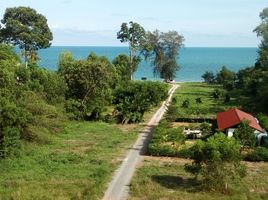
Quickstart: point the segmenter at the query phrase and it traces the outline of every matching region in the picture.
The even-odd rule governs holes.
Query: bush
[[[24,109],[20,107],[19,107],[8,99],[3,97],[0,97],[0,155],[1,157],[5,157],[17,154],[21,146],[20,141],[21,134],[24,130],[26,126],[30,119],[30,114]]]
[[[268,149],[264,147],[258,147],[256,148],[251,152],[246,155],[245,154],[244,160],[249,161],[268,161]]]
[[[142,121],[144,113],[154,106],[158,105],[162,101],[166,99],[168,90],[167,85],[159,82],[145,81],[147,82],[136,81],[132,81],[125,85],[119,86],[114,93],[114,98],[113,103],[117,111],[119,112],[118,116],[120,123],[134,123]]]
[[[268,116],[262,113],[258,113],[257,115],[257,119],[258,119],[260,124],[262,127],[263,128],[266,130],[268,130]]]
[[[215,89],[212,94],[212,95],[214,98],[215,99],[219,99],[221,95],[221,91],[219,89]]]
[[[216,82],[216,78],[213,72],[211,71],[206,71],[202,76],[202,78],[205,80],[203,81],[209,84],[214,84]]]
[[[243,148],[246,147],[250,147],[250,148],[255,146],[256,144],[256,138],[254,133],[254,129],[249,126],[249,121],[243,120],[238,126],[234,133],[234,138],[238,140]]]
[[[183,101],[182,106],[184,108],[189,108],[190,101],[188,100],[190,99],[187,99]]]
[[[192,157],[193,161],[191,165],[187,164],[185,166],[185,170],[190,173],[196,176],[200,174],[203,178],[202,185],[204,189],[209,190],[213,190],[225,193],[228,192],[228,185],[232,180],[236,178],[245,176],[245,167],[240,164],[241,157],[240,154],[240,145],[236,142],[234,138],[227,138],[223,133],[219,133],[208,138],[207,142],[202,141],[198,141],[192,148]]]

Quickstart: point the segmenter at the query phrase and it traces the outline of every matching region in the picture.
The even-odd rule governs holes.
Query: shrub
[[[183,101],[182,106],[184,108],[189,108],[190,101],[188,100],[190,99],[187,99]]]
[[[142,121],[144,113],[154,106],[158,105],[162,101],[167,97],[167,85],[159,82],[145,81],[147,82],[136,81],[132,81],[125,85],[120,86],[115,90],[114,95],[113,103],[116,109],[119,113],[118,118],[121,123],[134,123]]]
[[[233,178],[241,177],[245,176],[245,167],[240,164],[241,157],[240,154],[240,146],[234,138],[227,138],[223,133],[219,133],[208,138],[207,142],[202,141],[198,141],[192,148],[192,157],[190,157],[194,160],[191,165],[187,164],[185,166],[185,170],[190,173],[196,176],[200,174],[203,178],[202,185],[204,189],[211,190],[215,190],[221,192],[228,192],[228,185]]]
[[[208,123],[205,122],[200,125],[200,129],[202,132],[202,136],[205,137],[206,137],[212,134],[213,133],[212,128],[212,126]]]
[[[253,129],[249,126],[249,122],[244,120],[238,125],[238,126],[234,133],[234,138],[238,140],[243,148],[246,147],[254,147],[256,144],[256,138],[254,133],[254,129]]]
[[[260,125],[261,123],[262,128],[265,128],[263,129],[268,130],[268,116],[262,113],[258,113],[257,116],[257,120],[258,118]]]
[[[231,97],[230,96],[227,92],[227,94],[225,96],[224,102],[226,103],[230,102]]]
[[[20,140],[21,134],[25,128],[27,124],[30,119],[30,115],[27,111],[26,109],[19,107],[13,102],[12,103],[9,99],[2,97],[0,97],[0,151],[0,155],[1,157],[5,157],[17,154],[20,148]]]
[[[199,97],[195,99],[196,103],[199,103],[197,104],[202,103],[203,103],[202,100],[202,99],[203,98]]]
[[[202,76],[202,78],[205,80],[203,81],[209,84],[213,84],[217,81],[215,80],[216,78],[213,72],[211,71],[206,71]]]
[[[244,160],[249,161],[268,161],[268,149],[264,147],[258,147],[256,148],[251,152],[245,155]]]
[[[214,98],[215,99],[219,99],[221,95],[221,91],[219,89],[215,89],[212,94],[212,95]]]

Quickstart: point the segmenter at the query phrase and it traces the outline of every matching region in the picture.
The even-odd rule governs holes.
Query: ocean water
[[[206,71],[211,71],[216,72],[220,70],[222,66],[225,66],[232,70],[236,72],[240,69],[251,66],[253,66],[258,56],[257,52],[257,48],[216,48],[186,47],[181,49],[179,55],[178,62],[180,66],[180,70],[177,72],[175,80],[181,82],[200,81],[202,80],[201,76]],[[113,60],[116,56],[123,53],[128,54],[128,47],[86,47],[64,46],[53,46],[47,49],[39,50],[40,62],[41,66],[51,70],[57,70],[58,66],[58,59],[61,52],[68,51],[72,52],[73,56],[78,59],[82,59],[87,57],[90,52],[94,52],[100,56],[107,56],[109,60]],[[139,66],[138,70],[134,73],[134,79],[138,80],[142,77],[147,77],[147,79],[153,80],[160,79],[153,74],[153,68],[149,62],[142,61]]]

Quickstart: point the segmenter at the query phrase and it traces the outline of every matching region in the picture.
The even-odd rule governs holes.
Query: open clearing
[[[255,163],[245,162],[247,169],[247,175],[244,179],[241,185],[237,184],[232,185],[233,191],[227,195],[217,193],[201,191],[198,187],[199,182],[193,179],[194,178],[184,171],[184,164],[191,162],[190,160],[177,158],[155,157],[146,157],[143,163],[136,172],[130,187],[131,200],[153,200],[158,199],[169,200],[212,200],[216,199],[221,200],[228,200],[232,199],[243,200],[268,200],[268,163],[261,162]]]

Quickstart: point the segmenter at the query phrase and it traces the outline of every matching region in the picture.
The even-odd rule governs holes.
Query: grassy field
[[[118,164],[121,162],[120,155],[122,156],[128,147],[133,143],[137,136],[137,126],[126,128],[128,126],[113,125],[97,122],[71,122],[65,127],[63,131],[56,136],[52,137],[49,143],[41,146],[36,144],[25,144],[20,158],[6,159],[0,161],[0,199],[21,199],[25,200],[30,199],[99,199],[104,191],[106,186]]]
[[[181,83],[180,85],[181,87],[177,89],[174,95],[175,103],[173,100],[173,106],[171,108],[176,110],[176,113],[172,112],[178,117],[197,118],[215,118],[217,112],[222,111],[230,107],[238,106],[239,105],[234,97],[231,97],[231,101],[227,103],[224,103],[225,96],[224,95],[225,91],[222,88],[222,86],[216,85],[209,85],[205,83]],[[222,94],[219,99],[215,99],[212,95],[215,89],[219,89]],[[183,102],[187,99],[189,100],[189,107],[187,108],[182,107]],[[197,103],[195,98],[201,98],[202,103]]]
[[[246,163],[248,171],[247,175],[241,184],[236,184],[232,186],[233,189],[230,194],[226,195],[212,192],[206,192],[199,189],[199,182],[193,179],[194,178],[184,171],[184,164],[191,162],[188,160],[172,158],[167,158],[147,157],[141,167],[137,171],[131,184],[130,197],[131,200],[154,200],[158,199],[169,200],[212,200],[216,199],[221,200],[264,200],[268,199],[268,163]]]

